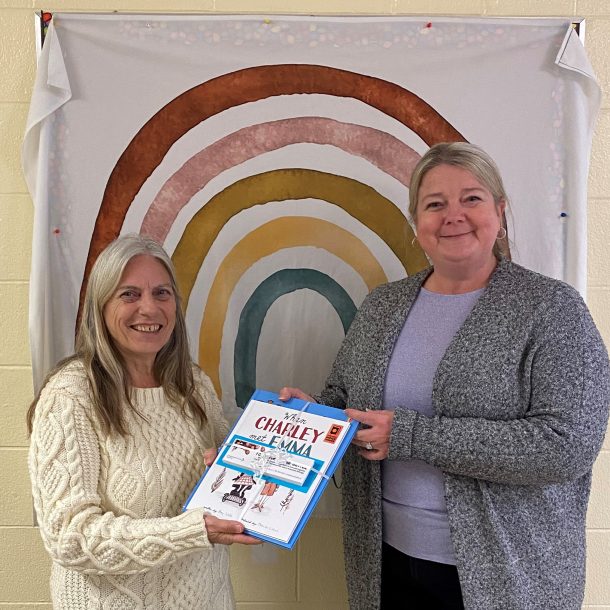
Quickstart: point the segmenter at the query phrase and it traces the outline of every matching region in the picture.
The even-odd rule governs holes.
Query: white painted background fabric
[[[346,18],[55,14],[41,55],[23,150],[23,166],[35,206],[30,306],[30,335],[35,384],[38,388],[47,368],[72,351],[79,292],[96,216],[110,174],[129,142],[150,117],[186,90],[227,73],[249,67],[286,63],[328,66],[385,79],[415,93],[435,109],[469,141],[483,146],[499,164],[511,199],[508,220],[513,260],[530,268],[567,281],[584,293],[586,274],[586,187],[592,130],[601,95],[583,47],[568,19]],[[283,95],[237,106],[203,121],[177,141],[137,194],[120,232],[139,231],[147,209],[167,179],[198,152],[242,128],[280,119],[309,116],[371,127],[395,138],[421,155],[428,147],[418,135],[388,115],[353,99],[314,94]],[[269,309],[258,339],[257,386],[272,390],[290,382],[318,391],[344,334],[335,312],[317,291],[301,290],[283,295]],[[325,172],[367,184],[407,213],[407,186],[364,159],[332,146],[296,143],[237,164],[211,180],[180,212],[163,242],[171,254],[191,219],[210,199],[239,180],[263,172],[295,167]],[[294,201],[255,206],[230,219],[201,266],[186,313],[196,359],[199,329],[210,287],[220,265],[238,241],[266,223],[283,216],[313,218],[332,223],[366,245],[390,281],[405,275],[405,270],[385,242],[343,210],[325,201]],[[369,290],[364,280],[346,260],[315,244],[280,248],[248,266],[230,294],[222,336],[219,377],[223,401],[228,411],[234,410],[234,344],[240,314],[256,287],[277,270],[306,267],[319,270],[344,289],[357,307]]]

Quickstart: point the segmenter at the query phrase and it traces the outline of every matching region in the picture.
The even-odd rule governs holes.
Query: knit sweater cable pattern
[[[181,512],[182,505],[204,468],[203,450],[221,442],[227,431],[220,404],[207,377],[197,369],[195,373],[198,390],[205,406],[209,424],[202,430],[168,401],[162,388],[134,389],[131,397],[139,414],[125,408],[128,436],[105,436],[92,408],[88,383],[82,364],[73,361],[47,382],[36,409],[29,460],[35,507],[44,544],[53,560],[51,587],[54,607],[75,609],[96,608],[200,608],[226,610],[234,607],[228,572],[228,553],[224,547],[212,545],[207,538],[201,509]]]

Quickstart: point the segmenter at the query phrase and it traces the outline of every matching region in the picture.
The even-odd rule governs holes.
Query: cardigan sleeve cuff
[[[409,409],[397,408],[394,413],[394,417],[390,437],[388,459],[393,460],[407,460],[412,458],[412,450],[413,432],[417,418],[419,414],[415,411]]]

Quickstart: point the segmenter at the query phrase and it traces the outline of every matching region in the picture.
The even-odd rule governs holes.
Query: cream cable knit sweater
[[[104,436],[91,407],[90,392],[82,364],[73,361],[52,378],[43,390],[35,415],[29,459],[35,506],[44,543],[53,560],[51,589],[54,607],[68,610],[117,609],[193,609],[224,610],[235,608],[228,572],[228,552],[226,547],[213,545],[208,541],[199,508],[182,514],[181,507],[203,470],[203,449],[221,443],[228,430],[220,405],[208,378],[197,369],[196,381],[215,435],[213,440],[209,425],[203,431],[169,404],[161,388],[133,389],[133,402],[144,418],[129,411],[126,419],[129,435],[125,438]]]

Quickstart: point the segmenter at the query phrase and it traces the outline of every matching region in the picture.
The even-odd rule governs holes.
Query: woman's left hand
[[[353,409],[346,409],[345,412],[349,417],[367,426],[356,433],[351,443],[361,447],[360,455],[366,459],[371,460],[382,460],[386,458],[388,454],[390,437],[394,414],[394,412],[386,410],[364,411]]]
[[[230,520],[220,519],[211,515],[204,515],[204,523],[209,541],[214,544],[219,544],[230,545],[234,543],[248,545],[257,545],[262,544],[262,540],[253,537],[244,533],[244,525],[238,521]]]
[[[204,450],[203,455],[204,463],[206,467],[210,467],[216,458],[217,454],[217,449],[215,447]]]

